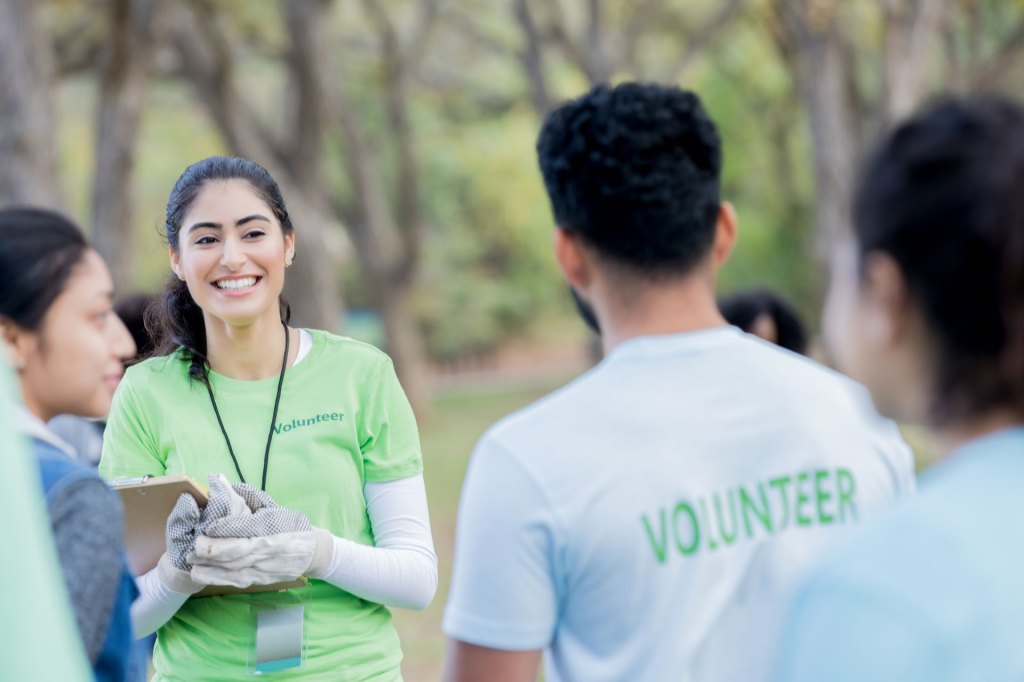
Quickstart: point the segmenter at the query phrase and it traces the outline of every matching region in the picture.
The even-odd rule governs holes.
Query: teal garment
[[[779,652],[775,679],[787,681],[859,681],[939,682],[1024,679],[1024,577],[1024,428],[1012,428],[967,443],[920,480],[920,495],[856,536],[809,578],[795,598]]]
[[[4,680],[53,680],[72,681],[93,679],[72,614],[64,581],[59,568],[36,466],[29,457],[27,445],[15,431],[7,367],[0,365],[0,516],[9,520],[0,531],[0,543],[4,548],[5,561],[0,561],[0,583],[9,587],[0,601],[0,622],[5,623],[5,634],[0,639],[0,656]]]

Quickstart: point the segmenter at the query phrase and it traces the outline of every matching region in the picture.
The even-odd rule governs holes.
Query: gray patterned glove
[[[329,532],[312,526],[305,514],[279,505],[265,492],[244,484],[234,484],[233,491],[246,502],[246,509],[240,513],[214,519],[204,519],[197,531],[192,576],[200,580],[243,587],[255,584],[269,584],[293,579],[303,574],[317,578],[327,571],[333,555],[333,538]]]
[[[227,516],[249,511],[246,502],[237,494],[222,474],[208,474],[210,497],[206,507],[201,510],[193,496],[185,492],[180,496],[168,518],[165,532],[166,552],[158,564],[160,578],[169,588],[182,593],[195,593],[209,583],[191,575],[196,539],[205,525]]]
[[[190,574],[192,567],[190,558],[194,551],[195,541],[195,529],[201,518],[201,511],[191,494],[183,493],[179,498],[168,518],[165,532],[166,550],[159,560],[157,567],[159,577],[166,586],[177,592],[188,594],[196,593],[203,588],[204,584],[193,579]]]
[[[278,534],[311,531],[312,527],[306,515],[296,510],[279,506],[266,492],[245,484],[235,484],[231,487],[235,498],[244,501],[246,507],[239,509],[237,505],[231,508],[229,513],[208,513],[196,528],[197,535],[202,535],[213,538],[247,538],[260,537]],[[215,501],[212,497],[207,510],[219,512],[221,510],[209,508]]]

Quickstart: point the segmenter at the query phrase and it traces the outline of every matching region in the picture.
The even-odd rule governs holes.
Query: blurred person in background
[[[95,467],[97,467],[101,456],[106,416],[96,419],[67,414],[62,414],[51,419],[47,424],[49,430],[74,449],[77,458]],[[128,362],[143,356],[152,350],[152,344],[144,323],[144,310],[153,301],[152,297],[145,294],[138,293],[129,295],[117,301],[114,306],[114,312],[125,325],[135,344],[136,354]]]
[[[718,304],[722,315],[728,323],[783,348],[801,354],[807,354],[807,333],[798,313],[794,307],[780,295],[766,288],[757,288],[738,291],[720,298]]]
[[[98,680],[126,680],[132,672],[130,606],[138,592],[123,553],[121,507],[115,495],[90,467],[73,459],[74,451],[44,426],[57,413],[96,418],[106,415],[115,388],[124,371],[122,362],[135,353],[135,346],[125,327],[112,311],[112,280],[107,267],[76,226],[58,213],[30,208],[0,209],[0,327],[8,359],[17,373],[21,402],[18,408],[19,431],[29,437],[42,480],[57,551],[86,653]]]
[[[922,476],[920,495],[860,532],[826,561],[800,590],[794,602],[778,661],[778,681],[922,681],[1024,680],[1024,580],[1024,535],[1020,531],[1024,478],[1024,107],[1003,99],[980,97],[941,101],[899,126],[883,141],[863,173],[854,208],[854,243],[837,255],[825,315],[825,338],[842,369],[868,386],[880,410],[901,421],[924,424],[931,428],[942,459]]]
[[[278,669],[274,679],[400,680],[401,648],[388,605],[421,610],[433,599],[437,578],[416,421],[389,358],[377,348],[318,330],[293,328],[281,296],[286,272],[295,255],[296,231],[277,183],[262,166],[242,158],[209,157],[185,169],[168,198],[165,228],[173,274],[160,305],[151,308],[155,355],[129,369],[118,391],[108,420],[100,469],[107,478],[183,473],[205,482],[210,474],[224,474],[236,485],[219,487],[243,506],[218,522],[215,536],[189,496],[183,495],[168,524],[167,550],[155,568],[139,578],[142,596],[133,611],[138,635],[158,631],[153,663],[157,680],[245,680],[261,670],[254,663]],[[295,655],[263,662],[253,647],[276,610],[298,625]],[[231,585],[242,588],[296,579],[311,578],[307,587],[285,591],[190,598],[207,585]]]
[[[626,83],[613,88],[601,86],[547,116],[536,147],[555,218],[554,255],[586,319],[600,332],[607,356],[599,365],[564,388],[498,423],[478,442],[468,470],[459,509],[452,582],[443,627],[450,639],[446,680],[526,681],[536,679],[543,652],[547,680],[759,680],[767,676],[774,628],[792,581],[827,545],[913,489],[912,456],[892,424],[875,414],[861,386],[811,361],[752,338],[727,325],[716,305],[714,280],[736,242],[737,222],[733,207],[720,199],[721,148],[716,127],[695,94],[672,87]]]

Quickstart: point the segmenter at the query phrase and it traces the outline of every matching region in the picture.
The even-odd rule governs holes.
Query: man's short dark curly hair
[[[601,254],[650,280],[683,275],[707,254],[713,242],[720,199],[719,185],[721,154],[719,135],[696,94],[682,89],[651,84],[627,83],[614,87],[600,86],[552,111],[546,119],[537,142],[539,161],[556,222],[564,229],[578,235]]]

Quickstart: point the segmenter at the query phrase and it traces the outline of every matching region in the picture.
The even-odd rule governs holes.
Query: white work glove
[[[309,530],[245,538],[215,538],[200,536],[196,539],[195,561],[191,573],[193,579],[212,584],[246,587],[253,585],[263,585],[293,580],[303,575],[313,578],[322,577],[329,568],[333,555],[333,536],[324,529],[313,527]]]
[[[244,484],[234,484],[233,491],[245,505],[231,504],[231,515],[206,517],[197,527],[191,573],[194,580],[205,583],[245,587],[292,580],[300,576],[319,577],[326,573],[333,557],[333,536],[325,530],[313,527],[306,516],[300,512],[277,505],[267,493]]]

